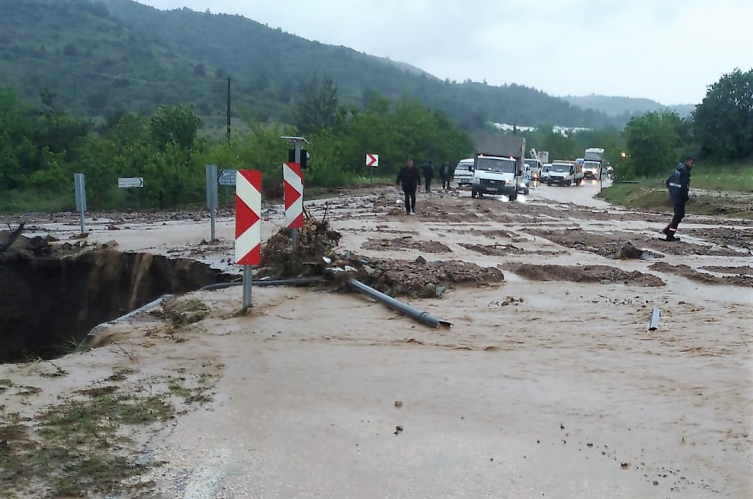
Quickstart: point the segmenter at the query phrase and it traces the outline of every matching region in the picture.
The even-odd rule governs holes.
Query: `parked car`
[[[454,171],[454,181],[459,187],[468,186],[472,185],[473,181],[473,170],[472,172],[474,161],[473,157],[468,159],[464,159],[459,162]]]
[[[542,183],[546,183],[548,180],[552,165],[553,164],[549,163],[543,165],[541,171],[539,175],[539,179]]]

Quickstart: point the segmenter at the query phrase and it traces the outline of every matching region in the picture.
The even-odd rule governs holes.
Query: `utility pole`
[[[231,136],[231,80],[229,77],[227,80],[227,139],[229,143]]]

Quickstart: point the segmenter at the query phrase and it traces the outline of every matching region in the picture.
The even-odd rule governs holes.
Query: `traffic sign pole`
[[[299,236],[299,228],[293,228],[291,234],[292,246],[292,250],[295,252],[298,246]],[[301,142],[296,140],[295,147],[295,163],[300,165],[301,161]]]
[[[80,216],[80,230],[82,235],[86,233],[85,226],[85,211],[87,211],[85,183],[85,178],[84,174],[76,173],[74,176],[74,182],[76,206]]]
[[[260,171],[239,170],[236,175],[236,206],[235,255],[236,263],[243,266],[243,310],[245,313],[252,304],[252,265],[259,265],[261,258],[261,186],[262,176]]]
[[[216,216],[218,197],[217,174],[217,165],[206,165],[206,177],[207,199],[207,207],[210,212],[211,226],[211,241],[216,241]]]

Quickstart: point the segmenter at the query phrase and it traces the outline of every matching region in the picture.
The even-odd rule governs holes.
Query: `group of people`
[[[418,168],[413,166],[413,158],[409,156],[406,160],[405,166],[401,168],[398,174],[396,184],[398,189],[402,188],[405,196],[405,208],[408,215],[415,214],[416,193],[421,182],[421,174]],[[449,161],[445,161],[439,172],[443,183],[442,188],[446,190],[450,188],[453,174],[453,170]],[[428,161],[423,167],[423,173],[425,185],[425,192],[431,193],[431,186],[435,173],[432,161]]]
[[[689,195],[689,187],[691,176],[691,171],[695,165],[695,159],[687,155],[675,169],[666,181],[666,185],[674,208],[674,215],[671,221],[663,231],[667,241],[678,241],[676,234],[679,224],[684,218],[686,205],[690,202]],[[405,166],[401,168],[398,174],[396,184],[398,189],[402,188],[405,198],[405,208],[408,215],[415,214],[416,193],[421,182],[421,175],[418,169],[413,166],[413,158],[409,156],[406,160]],[[449,161],[445,161],[440,170],[440,176],[443,181],[443,189],[449,189],[453,174]],[[435,171],[431,160],[423,166],[425,183],[425,189],[427,193],[431,192],[431,185]]]

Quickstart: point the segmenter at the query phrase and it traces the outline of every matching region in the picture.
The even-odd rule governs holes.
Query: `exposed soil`
[[[749,266],[730,267],[716,266],[708,266],[704,267],[701,267],[701,269],[713,272],[728,274],[736,275],[740,275],[753,276],[753,267]]]
[[[417,250],[426,253],[438,254],[443,253],[450,253],[451,249],[447,246],[437,241],[424,241],[413,239],[410,235],[392,239],[370,239],[362,245],[363,249],[378,251],[397,250]]]
[[[578,228],[564,231],[556,230],[528,229],[528,233],[535,236],[544,238],[558,245],[580,251],[595,253],[606,258],[623,259],[623,246],[627,243],[638,240],[641,236],[637,234],[612,234],[587,231]],[[642,258],[662,258],[662,255],[640,248],[643,252]]]
[[[540,281],[563,281],[581,283],[600,283],[604,284],[623,283],[630,285],[649,287],[659,287],[665,285],[664,281],[653,275],[637,271],[630,272],[614,267],[602,265],[576,266],[537,265],[518,263],[503,264],[503,268],[529,280]]]
[[[412,262],[389,260],[370,261],[367,265],[361,265],[356,276],[359,280],[391,296],[414,296],[428,298],[435,298],[441,296],[446,290],[459,286],[486,286],[503,282],[505,277],[502,271],[494,267],[481,267],[476,264],[453,260],[449,261],[438,261],[428,262],[421,257]]]
[[[744,274],[718,277],[708,273],[700,272],[686,265],[672,265],[665,262],[658,262],[650,266],[650,269],[665,273],[675,274],[688,279],[706,284],[715,285],[726,285],[753,288],[753,276]]]
[[[700,238],[723,247],[732,247],[743,248],[753,252],[753,229],[749,228],[740,229],[738,228],[730,228],[716,227],[714,228],[686,229],[681,229],[681,233],[686,233],[694,237]]]
[[[586,231],[581,229],[575,229],[563,231],[555,230],[527,229],[527,233],[544,238],[556,244],[577,250],[591,252],[609,258],[615,257],[624,243],[629,241],[637,247],[644,250],[645,257],[652,258],[662,257],[659,253],[677,255],[698,255],[732,257],[745,257],[750,255],[724,247],[714,247],[684,242],[667,242],[662,240],[660,233],[655,236],[638,233],[613,232],[607,233]]]
[[[469,250],[488,256],[505,256],[525,254],[532,255],[557,255],[561,252],[542,250],[528,250],[509,244],[505,244],[485,245],[461,243],[461,246]]]
[[[52,358],[75,348],[94,326],[125,314],[165,294],[185,293],[206,285],[229,280],[229,276],[193,260],[172,260],[162,256],[139,253],[122,253],[112,250],[95,250],[67,256],[36,256],[27,253],[24,239],[18,241],[20,250],[0,255],[0,328],[4,333],[0,339],[0,362],[16,361],[35,357]]]

